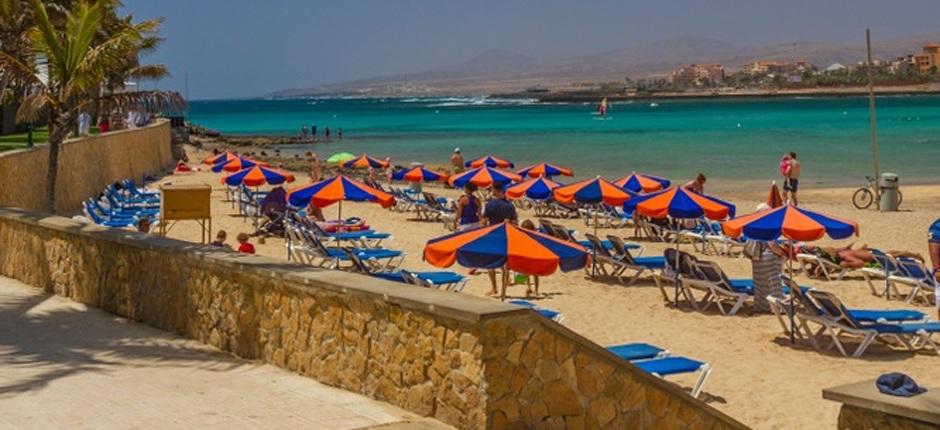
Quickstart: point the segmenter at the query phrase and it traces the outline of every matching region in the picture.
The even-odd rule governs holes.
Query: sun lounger
[[[826,258],[810,254],[800,253],[795,256],[799,266],[798,270],[805,272],[809,277],[819,277],[815,273],[821,273],[821,278],[829,281],[834,280],[841,280],[847,274],[849,270],[837,264]]]
[[[458,292],[462,290],[468,279],[456,273],[448,271],[434,271],[426,272],[408,271],[403,269],[390,271],[376,271],[367,265],[353,249],[345,248],[347,255],[355,270],[370,276],[394,282],[405,283],[419,286]]]
[[[704,311],[713,303],[723,315],[735,315],[754,293],[754,287],[753,280],[747,279],[730,279],[715,262],[698,260],[691,263],[693,268],[693,276],[679,278],[685,296],[696,310]],[[695,301],[693,290],[700,290],[706,292],[701,300]],[[725,305],[729,305],[727,311]]]
[[[623,253],[615,255],[610,253],[596,236],[589,234],[584,234],[593,249],[594,248],[595,262],[603,274],[615,277],[623,283],[625,280],[627,285],[631,285],[637,281],[641,275],[648,271],[662,270],[665,266],[664,257],[633,257],[627,248],[623,249]],[[635,271],[632,276],[625,277],[624,273],[629,270]],[[652,278],[657,285],[659,285],[659,279],[654,272]]]
[[[315,234],[304,228],[292,223],[285,223],[285,229],[290,239],[285,243],[291,256],[297,255],[299,261],[319,267],[325,267],[331,269],[339,268],[341,262],[349,262],[349,258],[344,249],[335,247],[326,247]],[[364,261],[368,263],[374,270],[383,271],[397,270],[405,258],[405,252],[381,248],[349,248],[354,252]]]
[[[712,370],[710,366],[706,363],[680,356],[672,356],[668,351],[653,345],[642,343],[631,343],[606,347],[606,349],[618,357],[628,361],[642,370],[661,378],[671,375],[700,372],[698,379],[691,389],[692,397],[698,397]]]
[[[896,275],[903,276],[893,257],[877,249],[871,249],[872,256],[877,264],[877,267],[864,267],[858,271],[863,277],[875,296],[881,296],[889,293],[888,289],[891,288],[888,278]],[[876,286],[875,280],[881,281]]]
[[[510,300],[508,303],[518,306],[531,309],[543,316],[547,318],[555,321],[560,323],[564,320],[564,315],[560,312],[540,307],[536,304],[526,300]]]
[[[704,226],[708,229],[705,235],[705,239],[709,248],[710,248],[718,255],[733,257],[738,257],[743,256],[743,252],[745,241],[743,238],[732,238],[725,235],[722,229],[721,223],[715,222],[705,222]]]
[[[125,179],[122,183],[124,187],[132,196],[141,197],[155,197],[159,198],[162,192],[155,190],[151,190],[144,188],[142,189],[137,187],[133,180],[129,179]]]
[[[938,287],[938,283],[932,271],[928,269],[923,263],[918,260],[910,258],[899,258],[895,260],[899,270],[899,274],[888,276],[889,286],[900,296],[897,286],[900,284],[910,287],[910,292],[907,294],[906,303],[912,303],[915,301],[921,301],[930,306],[931,299],[936,299],[936,292]]]
[[[96,208],[93,207],[87,200],[84,205],[84,213],[90,220],[96,224],[112,228],[121,228],[133,226],[137,221],[133,219],[123,218],[117,218],[113,219],[105,217],[98,213]]]
[[[844,356],[849,356],[845,348],[843,336],[847,334],[854,336],[861,337],[859,344],[851,355],[854,359],[860,357],[875,340],[881,340],[890,345],[902,345],[912,351],[928,347],[940,355],[940,346],[933,340],[933,336],[940,332],[940,322],[924,322],[891,324],[879,323],[873,323],[867,324],[858,320],[834,295],[822,291],[810,290],[806,294],[817,303],[833,324],[830,334],[833,343]]]

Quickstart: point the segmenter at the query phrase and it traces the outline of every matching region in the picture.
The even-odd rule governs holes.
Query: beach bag
[[[750,240],[745,243],[743,251],[745,257],[753,261],[758,261],[762,260],[762,256],[764,251],[765,244],[755,240]]]

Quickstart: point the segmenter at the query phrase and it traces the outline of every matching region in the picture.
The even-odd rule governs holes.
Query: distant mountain
[[[732,70],[737,69],[747,63],[760,60],[806,60],[822,68],[836,62],[848,65],[865,60],[865,44],[840,44],[811,41],[748,46],[737,45],[720,40],[691,36],[682,36],[609,51],[550,60],[542,60],[519,53],[500,49],[492,49],[452,66],[410,74],[377,77],[310,88],[291,89],[272,93],[271,97],[290,97],[335,93],[420,95],[427,94],[482,94],[520,90],[536,85],[548,87],[569,85],[574,82],[589,82],[621,80],[625,77],[638,78],[665,74],[682,64],[719,63]],[[891,59],[902,55],[920,52],[921,45],[933,41],[940,41],[940,33],[930,33],[874,42],[873,54],[876,58]]]

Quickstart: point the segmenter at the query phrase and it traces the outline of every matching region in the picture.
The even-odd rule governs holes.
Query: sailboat
[[[598,113],[601,117],[605,117],[607,113],[608,105],[608,101],[607,97],[604,97],[600,102],[597,107],[597,111]]]

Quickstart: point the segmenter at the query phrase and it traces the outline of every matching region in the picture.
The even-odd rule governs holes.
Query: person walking
[[[787,166],[783,166],[784,162],[781,163],[781,168],[784,178],[784,199],[789,205],[798,206],[798,200],[797,195],[799,184],[799,179],[801,172],[801,164],[797,159],[797,155],[795,152],[791,152],[784,157]]]
[[[450,161],[453,167],[455,174],[463,171],[464,165],[464,160],[460,150],[460,148],[455,148]]]
[[[494,225],[505,222],[509,222],[514,224],[518,221],[518,216],[514,205],[506,199],[504,191],[504,185],[496,183],[491,186],[492,197],[486,204],[483,213],[483,219],[484,225]],[[489,269],[488,272],[491,284],[491,290],[486,295],[493,296],[499,295],[501,300],[505,298],[506,289],[509,282],[509,273],[508,268],[504,266],[502,269],[502,286],[501,291],[497,291],[496,272],[494,269]]]
[[[329,140],[331,132],[329,127],[327,126],[324,131],[325,139]]]
[[[751,260],[752,266],[752,276],[754,287],[753,313],[769,313],[771,309],[767,296],[783,298],[783,288],[782,268],[786,253],[780,246],[773,242],[764,242],[749,240],[745,246],[745,256]]]

